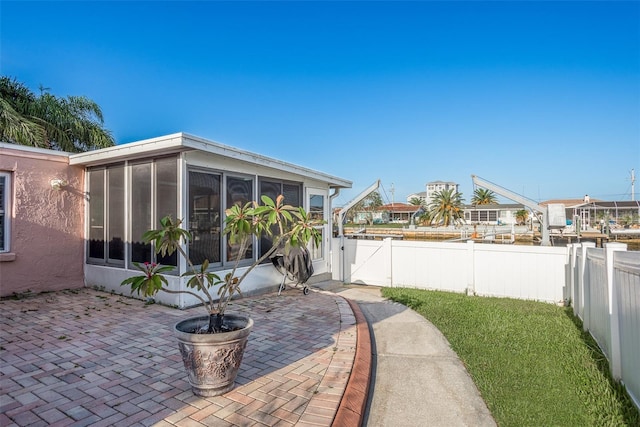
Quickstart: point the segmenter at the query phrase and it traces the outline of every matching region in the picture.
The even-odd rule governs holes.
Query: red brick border
[[[355,356],[352,370],[344,393],[331,427],[348,427],[362,426],[368,396],[371,374],[372,360],[371,345],[371,339],[368,324],[364,316],[357,303],[345,298],[349,304],[354,314],[356,321],[357,340]]]

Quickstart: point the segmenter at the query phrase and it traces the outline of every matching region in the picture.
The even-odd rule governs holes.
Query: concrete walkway
[[[334,286],[332,290],[337,294],[356,302],[368,321],[372,335],[372,372],[370,394],[365,412],[363,425],[400,427],[405,426],[496,426],[495,422],[461,361],[451,349],[447,340],[435,326],[413,311],[402,305],[383,299],[379,288],[370,286]]]

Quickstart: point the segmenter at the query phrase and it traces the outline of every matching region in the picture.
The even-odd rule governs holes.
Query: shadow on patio
[[[348,303],[341,297],[331,293],[314,291],[305,297],[299,290],[289,289],[280,296],[271,294],[234,301],[228,311],[249,314],[255,322],[240,370],[235,389],[222,396],[203,399],[192,394],[176,342],[172,334],[172,325],[183,318],[202,314],[202,307],[181,310],[88,289],[80,289],[28,296],[22,299],[7,299],[0,301],[1,320],[0,343],[0,426],[89,425],[95,426],[170,425],[331,425],[348,380],[355,354],[356,335],[354,315]]]

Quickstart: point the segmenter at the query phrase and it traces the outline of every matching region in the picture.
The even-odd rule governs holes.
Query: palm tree
[[[435,193],[429,206],[429,214],[432,220],[436,224],[441,224],[445,226],[462,222],[464,217],[462,193],[456,192],[452,189],[442,190]]]
[[[83,96],[69,96],[65,98],[59,98],[46,92],[46,88],[41,88],[41,95],[37,96],[23,84],[3,75],[0,79],[0,141],[43,148],[72,152],[82,152],[115,145],[114,137],[103,125],[104,119],[100,108],[97,103]]]
[[[515,212],[516,220],[519,225],[525,224],[528,218],[528,212],[526,209],[522,209]]]
[[[418,221],[417,219],[418,224],[423,225],[429,225],[432,223],[432,219],[430,214],[431,213],[427,211],[418,216]]]
[[[421,198],[417,197],[414,197],[409,200],[409,204],[413,205],[414,206],[423,206],[424,202],[425,201]]]
[[[497,204],[497,197],[495,193],[491,190],[480,188],[476,188],[474,191],[473,196],[471,200],[472,205],[480,205]]]

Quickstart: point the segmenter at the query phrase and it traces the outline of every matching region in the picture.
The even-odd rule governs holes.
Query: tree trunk
[[[222,332],[223,320],[224,315],[217,313],[215,314],[210,314],[209,317],[209,325],[207,331],[207,333],[213,333]]]

